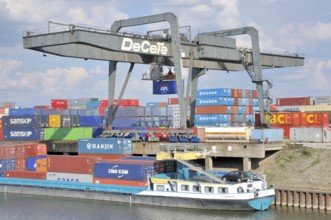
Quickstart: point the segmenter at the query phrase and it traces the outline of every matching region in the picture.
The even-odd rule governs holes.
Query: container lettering
[[[157,44],[151,44],[149,41],[145,40],[140,43],[136,42],[133,42],[133,40],[129,38],[123,38],[123,41],[121,46],[121,50],[126,51],[140,52],[152,54],[167,55],[168,49],[165,45],[164,47],[164,43],[158,42],[155,43]]]
[[[30,137],[32,134],[32,132],[30,131],[11,131],[10,133],[10,137]]]
[[[14,119],[10,119],[10,124],[30,124],[32,120],[31,118],[12,118]]]
[[[70,182],[79,182],[79,180],[78,179],[68,178],[60,178],[60,176],[57,180],[57,181]]]

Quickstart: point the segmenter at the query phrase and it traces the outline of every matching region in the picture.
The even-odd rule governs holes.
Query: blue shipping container
[[[203,114],[205,115],[196,114],[194,119],[195,123],[202,122],[215,122],[219,123],[224,121],[224,116],[221,114]]]
[[[119,138],[93,138],[91,139],[80,139],[78,142],[78,153],[97,154],[132,154],[132,141],[131,139]]]
[[[223,97],[211,97],[209,98],[197,98],[196,101],[196,106],[211,106],[220,105],[224,105],[224,101]]]
[[[1,173],[3,174],[6,172],[4,171],[9,171],[16,170],[16,160],[14,159],[0,159],[0,175]]]
[[[40,128],[41,126],[41,116],[33,115],[29,116],[3,116],[2,119],[2,124],[3,128]]]
[[[165,95],[166,94],[177,94],[177,90],[176,81],[172,81],[172,80],[170,81],[153,81],[153,94]]]
[[[3,128],[3,140],[8,141],[36,141],[43,140],[43,129],[39,128]]]
[[[152,165],[140,164],[130,164],[111,162],[102,162],[98,163],[94,163],[94,177],[101,178],[111,178],[115,179],[134,180],[146,181],[148,176],[151,176],[155,174],[154,171],[154,166]]]
[[[9,116],[23,116],[40,115],[42,110],[43,109],[36,108],[13,108],[9,109]]]
[[[80,127],[103,127],[103,123],[104,117],[102,116],[80,116]]]
[[[215,97],[221,97],[226,96],[223,94],[225,94],[223,89],[219,88],[214,88],[216,89],[201,89],[197,91],[196,96],[198,98]]]
[[[284,142],[283,129],[252,129],[251,134],[251,139],[255,141],[257,140],[264,141],[262,142],[267,141],[268,143],[277,142]]]

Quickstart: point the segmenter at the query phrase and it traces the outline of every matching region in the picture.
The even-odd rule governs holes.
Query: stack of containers
[[[47,154],[47,149],[46,145],[37,143],[27,143],[25,144],[6,144],[0,145],[0,176],[3,176],[11,178],[25,178],[42,179],[46,179],[46,172],[35,172],[32,167],[36,167],[36,164],[31,164],[38,159],[45,158]]]
[[[170,122],[170,126],[168,127],[177,128],[181,128],[180,123],[180,111],[179,102],[178,98],[168,98],[168,107],[169,111],[170,119],[172,118],[172,122],[171,120]],[[190,116],[190,107],[189,107],[186,114],[188,119]],[[171,113],[172,113],[172,117],[171,118]]]
[[[257,94],[256,90],[237,89],[221,88],[217,88],[215,89],[202,89],[197,91],[196,107],[195,112],[196,113],[194,121],[195,121],[195,126],[202,127],[237,127],[248,126],[253,125],[254,119],[253,112],[258,110],[258,103]]]
[[[2,118],[0,118],[0,141],[3,140],[3,136],[2,127]]]
[[[82,182],[93,183],[93,165],[95,161],[93,157],[74,156],[54,155],[49,155],[47,158],[47,175],[46,179],[49,180],[61,181],[70,182]]]
[[[283,129],[284,133],[284,138],[290,138],[290,129],[293,128],[298,128],[294,131],[299,135],[299,128],[305,128],[310,127],[321,128],[321,132],[323,127],[328,127],[329,123],[329,117],[328,113],[324,112],[273,112],[270,117],[269,119],[270,121],[270,125],[274,128],[279,128]],[[260,114],[256,113],[255,116],[255,124],[257,127],[261,127]],[[268,118],[266,115],[266,120],[268,120]]]
[[[37,141],[43,139],[43,129],[42,127],[43,123],[46,123],[47,119],[40,114],[40,109],[28,108],[22,108],[18,109],[9,109],[9,116],[2,116],[2,139],[9,141]]]

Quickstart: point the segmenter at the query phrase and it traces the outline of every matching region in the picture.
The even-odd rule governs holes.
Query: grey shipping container
[[[301,142],[316,143],[320,143],[331,142],[330,138],[331,134],[331,130],[330,132],[327,128],[315,127],[297,127],[299,128],[292,127],[294,128],[290,128],[290,140],[294,142]]]

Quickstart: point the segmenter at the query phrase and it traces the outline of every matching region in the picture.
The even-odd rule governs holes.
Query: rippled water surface
[[[49,197],[27,196],[8,194],[0,194],[0,220],[40,220],[44,219],[51,220],[60,220],[65,219],[76,220],[85,220],[89,219],[98,220],[114,219],[115,220],[164,220],[180,219],[191,220],[225,220],[267,219],[301,220],[320,219],[331,219],[331,214],[324,211],[317,211],[295,208],[284,208],[272,206],[269,211],[258,212],[236,211],[205,211],[190,209],[182,209],[135,205],[108,202],[80,200],[76,199],[66,199]]]

